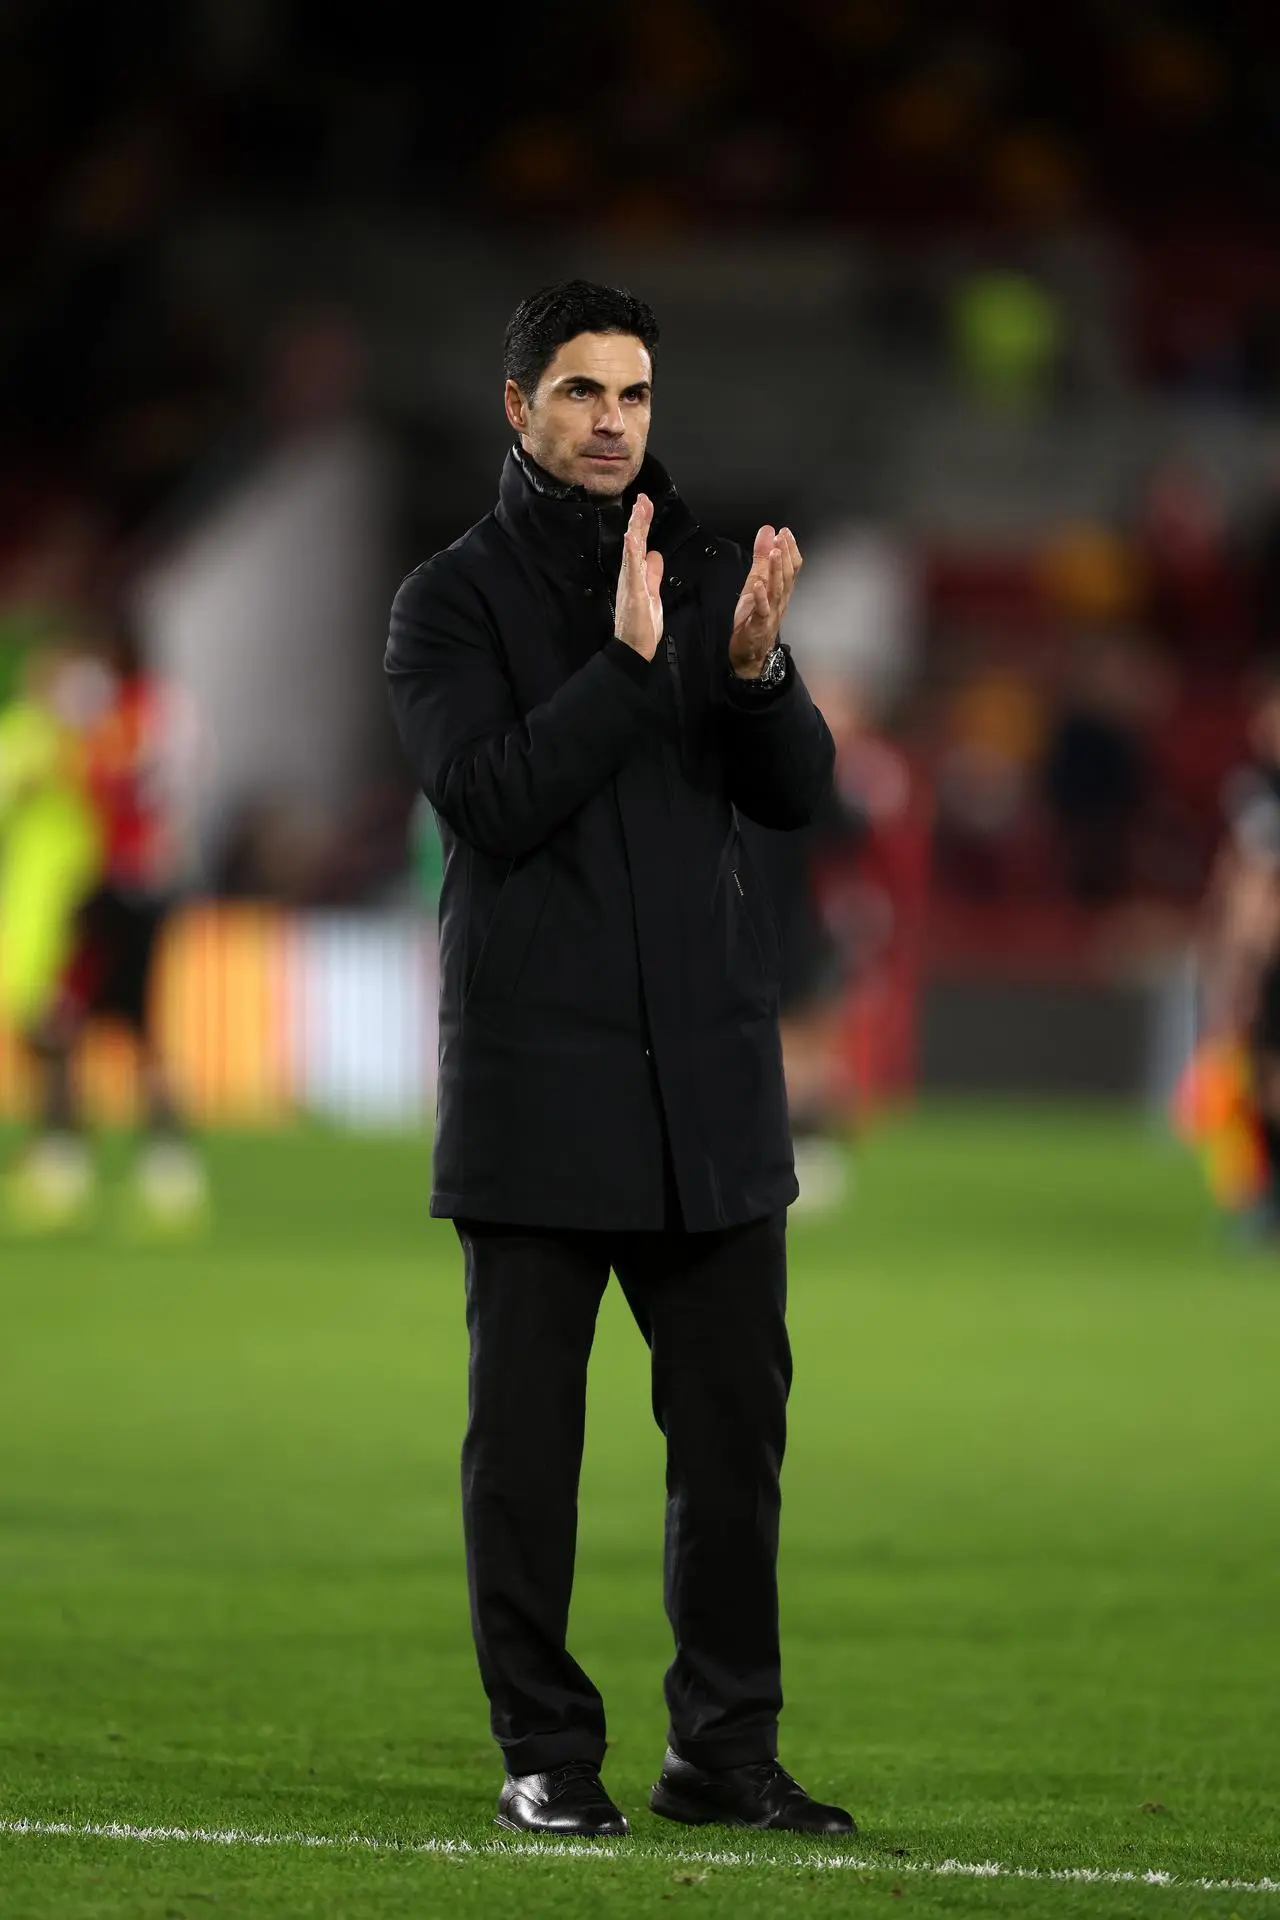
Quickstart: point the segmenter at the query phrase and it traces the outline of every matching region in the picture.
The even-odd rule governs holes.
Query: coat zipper
[[[676,709],[678,739],[682,767],[686,760],[686,715],[683,685],[674,637],[669,628],[664,631],[664,642],[667,664],[671,676]]]
[[[742,903],[741,916],[745,923],[762,970],[768,975],[770,968],[766,955],[764,942],[756,923],[756,915],[746,903],[747,897],[737,868],[731,868],[731,876],[739,898]],[[766,911],[768,911],[768,904],[766,899]]]
[[[664,625],[664,648],[668,669],[671,675],[676,711],[680,762],[683,770],[688,765],[688,749],[687,716],[684,690],[680,665],[674,637],[669,625]],[[673,561],[676,555],[695,538],[699,530],[696,525],[668,558]],[[671,578],[672,587],[678,587],[681,583],[681,577],[676,575]]]

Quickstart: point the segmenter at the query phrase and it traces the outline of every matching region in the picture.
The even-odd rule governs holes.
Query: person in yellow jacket
[[[18,697],[0,710],[0,1022],[16,1033],[41,1060],[44,1093],[40,1132],[11,1171],[6,1182],[9,1211],[15,1223],[28,1228],[56,1227],[87,1213],[93,1198],[93,1168],[87,1146],[75,1128],[70,1082],[70,1041],[60,1004],[64,976],[77,946],[79,909],[98,881],[103,857],[103,838],[96,814],[79,776],[77,735],[59,711],[59,695],[73,661],[65,650],[42,649],[29,660]]]

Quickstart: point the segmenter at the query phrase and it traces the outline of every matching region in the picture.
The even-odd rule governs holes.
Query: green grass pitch
[[[768,1915],[876,1912],[1058,1916],[1279,1914],[1280,1813],[1280,1257],[1229,1248],[1182,1153],[1135,1120],[956,1108],[886,1125],[859,1150],[857,1194],[840,1216],[791,1226],[797,1386],[785,1486],[783,1589],[788,1698],[782,1757],[811,1790],[854,1806],[862,1836],[841,1848],[662,1824],[643,1807],[662,1750],[661,1455],[648,1415],[643,1349],[614,1288],[605,1305],[593,1373],[573,1647],[605,1689],[613,1739],[606,1776],[632,1820],[633,1839],[576,1856],[492,1851],[497,1769],[468,1640],[455,1467],[466,1387],[459,1264],[451,1229],[425,1219],[426,1144],[313,1133],[211,1142],[220,1217],[214,1238],[190,1250],[124,1252],[105,1237],[61,1246],[0,1246],[0,1916],[15,1916]],[[326,1847],[18,1832],[21,1820],[374,1840]],[[1172,1884],[938,1874],[947,1862],[1175,1876]]]

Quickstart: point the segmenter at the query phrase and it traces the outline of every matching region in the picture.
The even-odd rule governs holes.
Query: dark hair
[[[526,397],[531,396],[559,346],[585,332],[628,334],[637,337],[653,356],[660,333],[652,309],[627,290],[574,278],[545,288],[522,300],[507,325],[504,342],[504,371]]]

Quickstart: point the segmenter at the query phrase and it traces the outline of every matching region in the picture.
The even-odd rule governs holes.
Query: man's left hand
[[[748,679],[758,678],[763,662],[778,641],[781,624],[803,560],[796,541],[788,527],[776,531],[767,524],[759,529],[754,543],[752,565],[736,606],[729,650],[730,663],[735,674]]]

